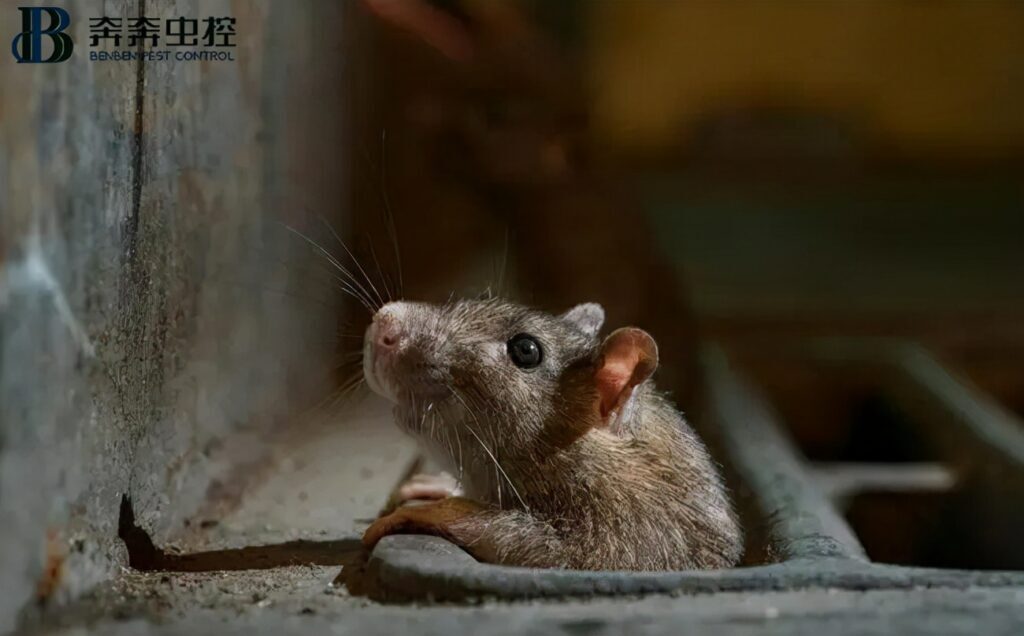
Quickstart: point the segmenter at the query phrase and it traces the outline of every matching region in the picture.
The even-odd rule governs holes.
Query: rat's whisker
[[[361,370],[355,370],[351,376],[348,379],[344,380],[339,388],[342,391],[346,391],[361,384],[365,381]]]
[[[389,301],[393,301],[396,299],[388,285],[388,279],[384,272],[378,259],[375,250],[372,241],[368,243],[371,255],[376,267],[379,275],[381,279],[381,283],[387,296]]]
[[[369,276],[353,253],[343,241],[335,230],[327,221],[324,217],[320,216],[320,220],[326,227],[349,256],[373,291],[382,307],[385,303],[379,291],[373,283]]]
[[[499,471],[500,474],[508,484],[524,509],[530,511],[529,507],[525,502],[506,472],[501,466],[499,461],[476,432],[467,423],[463,422],[466,428],[477,441],[494,464],[496,468],[496,475]],[[448,387],[452,394],[463,406],[479,426],[479,420],[476,414],[457,391],[450,384]],[[499,506],[501,493],[500,481],[499,479],[498,486]]]
[[[349,281],[342,281],[347,285],[350,281],[354,287],[350,285],[348,289],[356,296],[356,288],[360,292],[357,297],[361,299],[368,307],[371,314],[376,312],[375,306],[369,293],[349,270],[342,265],[331,253],[318,243],[298,230],[285,224],[284,227],[304,240],[312,246],[334,266],[339,271],[349,277]]]
[[[503,509],[503,483],[500,478],[498,470],[499,466],[496,457],[493,462],[495,467],[495,481],[497,492],[498,507]]]
[[[504,243],[501,262],[498,273],[497,288],[497,293],[504,296],[505,292],[504,288],[506,271],[508,262],[509,242],[509,231],[506,225],[504,237]]]
[[[367,296],[366,292],[353,287],[349,280],[341,277],[332,271],[328,274],[335,280],[336,284],[335,289],[338,289],[350,295],[361,302],[372,314],[375,310],[373,301]]]
[[[304,275],[303,283],[310,281],[317,284],[328,284],[332,291],[339,289],[335,283],[347,283],[347,281],[336,273],[334,264],[325,259],[317,259],[307,264],[300,264],[284,258],[270,250],[258,247],[250,247],[253,251],[280,265],[289,271]],[[309,299],[285,291],[265,288],[270,291],[304,299]],[[319,276],[325,273],[333,280],[322,280]],[[322,298],[312,301],[327,307]],[[346,291],[343,287],[341,291]]]
[[[340,392],[335,402],[335,406],[346,402],[357,394],[358,390],[362,385],[362,380],[355,382],[344,390]]]
[[[337,266],[333,262],[329,261],[316,261],[317,265],[323,268],[329,268],[317,270],[325,272],[333,279],[332,286],[336,289],[340,289],[356,296],[367,304],[373,305],[372,299],[355,289],[351,284],[350,280],[341,276],[336,273]]]
[[[396,225],[388,191],[388,185],[386,167],[386,156],[385,152],[386,144],[386,129],[382,129],[381,136],[381,152],[380,175],[382,199],[384,204],[385,220],[386,226],[392,240],[392,245],[395,257],[398,280],[397,291],[398,297],[402,296],[404,285],[402,275],[402,269]]]
[[[461,485],[464,479],[464,464],[462,447],[461,440],[461,435],[455,434],[454,436],[456,441],[458,453],[458,480]]]
[[[372,315],[376,310],[370,301],[360,295],[348,284],[342,281],[339,286],[338,289],[348,294],[360,302]]]
[[[330,393],[319,403],[310,410],[331,413],[355,394],[364,381],[361,373],[354,373],[350,378],[342,382],[336,390]]]
[[[306,273],[313,282],[322,282],[328,284],[332,290],[339,290],[355,298],[372,312],[373,312],[366,298],[351,286],[347,279],[341,277],[335,272],[333,263],[319,260],[315,261],[315,268],[301,268],[295,265],[279,259],[278,262],[294,271]],[[332,280],[328,281],[318,281],[314,276],[314,274],[326,273]],[[292,295],[285,292],[281,292],[287,295]],[[319,304],[326,306],[322,301]]]
[[[260,284],[252,283],[225,277],[215,273],[211,275],[211,279],[222,284],[261,293],[271,293],[314,304],[322,308],[326,311],[337,311],[337,306],[331,304],[322,298],[283,289],[277,289]]]

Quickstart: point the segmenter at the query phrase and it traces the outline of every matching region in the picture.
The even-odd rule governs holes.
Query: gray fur
[[[650,380],[637,387],[629,401],[627,433],[616,435],[601,424],[593,375],[600,344],[597,334],[603,314],[598,305],[581,305],[561,316],[553,316],[498,299],[454,302],[443,306],[402,303],[408,338],[396,364],[381,373],[397,401],[395,412],[398,423],[419,437],[459,479],[468,497],[487,506],[483,512],[458,524],[451,537],[481,559],[504,564],[585,569],[664,570],[731,567],[740,559],[742,547],[741,533],[721,478],[703,444],[673,405],[658,393]],[[534,370],[518,369],[504,353],[503,344],[517,332],[534,335],[544,348],[544,362]]]

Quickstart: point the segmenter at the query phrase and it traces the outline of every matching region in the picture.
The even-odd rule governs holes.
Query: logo
[[[70,15],[65,9],[56,7],[18,7],[22,14],[22,30],[12,41],[12,52],[18,63],[55,63],[67,61],[73,53],[73,42],[70,36],[64,32],[70,25]],[[52,52],[48,58],[43,59],[43,36],[47,36],[52,44]],[[48,17],[49,24],[47,28],[43,28],[43,15]]]

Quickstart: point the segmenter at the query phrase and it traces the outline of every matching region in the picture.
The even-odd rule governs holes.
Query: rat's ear
[[[609,415],[619,411],[628,401],[636,387],[652,376],[657,367],[658,361],[658,350],[654,339],[646,332],[638,328],[628,327],[616,330],[605,339],[602,345],[595,371],[595,381],[598,393],[598,407],[602,420],[614,428],[608,420]]]
[[[604,321],[605,314],[603,308],[598,303],[586,303],[577,305],[563,314],[560,318],[574,324],[589,336],[596,336]]]

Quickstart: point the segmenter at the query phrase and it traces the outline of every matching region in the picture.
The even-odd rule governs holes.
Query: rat
[[[384,536],[401,532],[442,536],[484,562],[508,565],[591,570],[612,569],[641,571],[726,568],[735,565],[742,555],[742,534],[722,478],[703,443],[670,401],[656,390],[652,377],[659,363],[655,339],[639,328],[625,327],[599,338],[605,312],[600,305],[586,302],[556,316],[495,297],[435,304],[402,301],[389,303],[378,309],[364,336],[363,374],[370,389],[393,403],[396,423],[419,440],[425,452],[453,476],[436,480],[416,477],[398,490],[402,499],[429,499],[427,503],[404,505],[377,519],[364,533],[363,544],[369,550]]]

